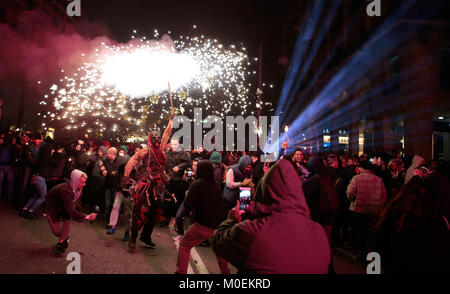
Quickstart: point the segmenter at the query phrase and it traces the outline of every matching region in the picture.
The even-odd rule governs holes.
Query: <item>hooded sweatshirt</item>
[[[239,198],[239,186],[235,186],[232,184],[242,182],[246,178],[250,178],[252,174],[248,175],[244,175],[243,171],[246,166],[254,164],[251,157],[246,155],[241,157],[238,164],[232,166],[228,171],[227,176],[227,184],[224,190],[224,195],[225,201],[229,202],[234,204]],[[228,182],[230,170],[232,171],[233,179],[230,187]]]
[[[282,159],[271,168],[258,185],[254,201],[250,205],[243,216],[245,220],[239,223],[232,219],[227,219],[217,228],[212,239],[212,248],[217,255],[225,259],[238,268],[239,272],[250,272],[264,274],[327,274],[330,261],[330,249],[326,235],[322,226],[310,219],[310,212],[305,200],[299,178],[291,163],[286,160]]]
[[[82,175],[86,175],[82,171],[78,170],[73,170],[71,174],[70,182],[66,182],[58,185],[51,189],[46,196],[47,209],[47,213],[54,223],[61,220],[68,220],[73,217],[76,221],[81,222],[85,219],[86,215],[81,213],[76,210],[76,203],[79,199],[81,195],[82,190],[78,189],[79,182]]]
[[[106,153],[107,155],[107,150],[105,146],[101,145],[98,149],[103,151],[103,157],[99,157],[97,153],[96,158],[96,163],[95,161],[94,166],[92,169],[92,175],[95,180],[105,180],[105,176],[103,176],[101,169],[102,164],[103,166],[103,160],[104,162],[107,158]]]
[[[190,187],[186,198],[184,204],[187,209],[193,212],[193,222],[214,229],[226,218],[226,210],[224,200],[222,196],[220,186],[215,181],[213,167],[212,163],[207,160],[202,160],[198,162],[197,171],[197,179]]]
[[[411,166],[408,169],[406,173],[405,180],[405,184],[407,183],[413,178],[414,174],[414,170],[420,167],[425,161],[426,160],[418,155],[414,155]]]

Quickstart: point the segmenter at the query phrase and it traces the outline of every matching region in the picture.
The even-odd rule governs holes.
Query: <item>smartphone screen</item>
[[[251,199],[251,188],[247,187],[240,187],[240,210],[245,210],[250,203]]]

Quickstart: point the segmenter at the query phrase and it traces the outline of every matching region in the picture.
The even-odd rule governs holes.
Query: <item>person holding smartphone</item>
[[[253,182],[251,178],[253,161],[251,157],[247,155],[240,158],[239,163],[229,168],[226,177],[226,183],[225,188],[223,193],[225,201],[226,206],[228,211],[232,209],[235,205],[237,200],[239,200],[240,191],[240,187],[247,187],[254,188]]]
[[[326,234],[322,226],[311,219],[310,212],[303,193],[300,179],[291,163],[287,159],[282,159],[273,165],[261,180],[256,190],[254,199],[244,213],[240,208],[240,201],[236,201],[235,207],[229,211],[228,218],[217,227],[211,240],[212,248],[216,255],[228,261],[238,269],[238,273],[277,274],[326,274],[330,263],[331,254]]]
[[[186,274],[189,262],[191,248],[199,245],[213,235],[216,228],[226,217],[226,212],[224,200],[222,197],[220,187],[215,181],[213,167],[212,163],[208,160],[202,160],[198,162],[197,173],[197,180],[191,185],[185,200],[184,204],[187,209],[193,212],[193,223],[182,238],[180,242],[178,253],[176,274]],[[227,261],[218,257],[217,259],[222,274],[231,274]]]

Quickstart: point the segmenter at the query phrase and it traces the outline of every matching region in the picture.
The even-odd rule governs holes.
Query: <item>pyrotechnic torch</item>
[[[286,148],[284,148],[284,155],[287,155],[287,147],[288,147],[290,143],[290,139],[288,135],[289,128],[287,124],[284,129],[283,143],[282,146],[286,146]]]

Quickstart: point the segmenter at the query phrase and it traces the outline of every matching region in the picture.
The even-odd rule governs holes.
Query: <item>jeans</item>
[[[116,192],[117,191],[113,188],[105,188],[105,212],[108,220],[110,217],[110,215],[115,198]]]
[[[176,216],[177,211],[179,207],[184,200],[185,196],[185,188],[183,184],[183,182],[175,182],[167,185],[166,188],[169,193],[173,193],[176,199],[177,199],[177,203],[173,203],[172,201],[163,201],[163,216],[167,219],[165,220],[170,221],[171,218]]]
[[[24,204],[25,200],[27,186],[31,178],[32,167],[27,165],[24,170],[23,173],[22,181],[20,185],[20,189],[19,193],[14,201],[17,206],[19,207]]]
[[[60,222],[53,222],[50,216],[48,215],[47,214],[47,219],[48,221],[53,234],[61,239],[59,240],[61,241],[65,240],[68,236],[70,230],[71,222],[70,220],[65,220],[63,223],[62,227],[61,228]]]
[[[13,196],[14,190],[14,171],[12,167],[13,166],[0,165],[0,198],[4,198],[2,196],[4,179],[6,175],[6,179],[7,183],[6,190],[6,200],[11,201]]]
[[[188,230],[180,242],[178,253],[177,262],[177,267],[176,274],[186,274],[188,266],[190,255],[191,248],[200,245],[204,241],[212,237],[214,233],[214,229],[209,228],[201,225],[195,222]],[[230,274],[231,272],[227,261],[217,256],[216,256],[219,266],[220,270],[222,274]]]
[[[371,223],[371,219],[368,215],[360,214],[352,211],[352,230],[351,228],[353,244],[360,253],[361,257],[364,258],[366,257],[368,250],[368,241],[370,234]]]
[[[178,210],[175,218],[176,220],[176,224],[178,232],[180,235],[184,235],[183,217],[189,215],[189,211],[186,208],[183,201],[180,206]]]
[[[126,226],[127,231],[128,230],[131,223],[132,215],[132,204],[130,198],[126,197],[124,197],[121,191],[117,191],[115,199],[113,206],[110,217],[109,225],[115,228],[118,222],[120,210],[121,206],[124,211],[125,216],[128,222]]]
[[[45,200],[45,197],[47,193],[47,188],[45,179],[42,177],[38,176],[36,179],[35,187],[36,191],[35,192],[35,196],[30,199],[24,207],[24,209],[28,210],[31,212],[35,211]]]

